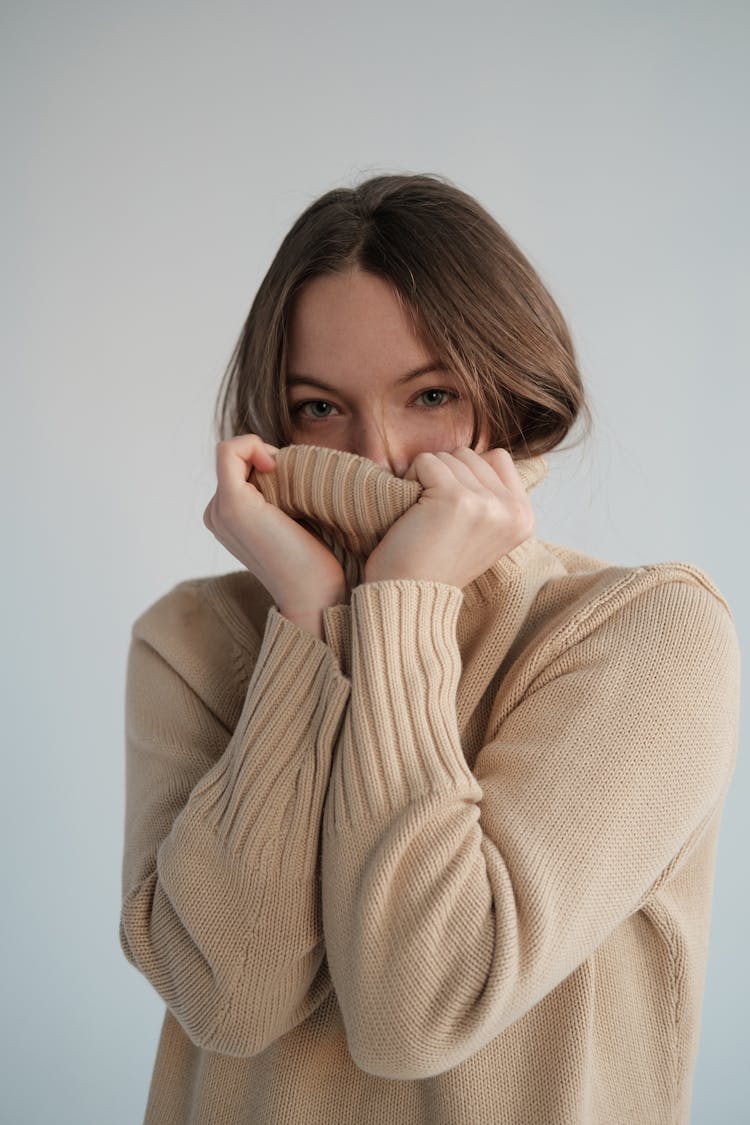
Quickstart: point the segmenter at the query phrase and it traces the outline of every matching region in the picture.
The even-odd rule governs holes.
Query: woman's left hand
[[[415,457],[403,478],[417,480],[425,487],[417,501],[395,522],[367,560],[364,573],[364,582],[398,578],[426,579],[449,584],[462,588],[533,534],[536,522],[533,509],[512,457],[506,449],[498,448],[479,454],[467,447],[460,447],[451,452],[421,452]]]

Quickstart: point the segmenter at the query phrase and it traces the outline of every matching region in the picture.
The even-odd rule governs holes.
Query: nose
[[[353,451],[359,455],[368,458],[384,469],[399,477],[403,477],[410,462],[407,457],[407,451],[399,444],[398,439],[389,434],[385,428],[381,429],[372,424],[362,426],[355,439]]]

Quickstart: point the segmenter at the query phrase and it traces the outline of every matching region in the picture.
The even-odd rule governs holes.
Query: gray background
[[[384,3],[372,4],[3,4],[1,21],[4,143],[3,454],[5,602],[4,672],[2,1096],[6,1121],[131,1124],[141,1120],[162,1016],[162,1001],[119,951],[118,933],[124,787],[123,702],[128,631],[136,614],[181,579],[240,567],[206,530],[201,515],[215,488],[211,416],[218,383],[259,281],[292,221],[320,192],[380,172],[436,172],[475,195],[503,224],[540,271],[570,323],[597,423],[593,442],[550,457],[550,476],[534,493],[538,535],[625,564],[684,559],[705,569],[730,601],[743,645],[747,644],[748,227],[748,7],[739,3]],[[713,1125],[747,1121],[748,774],[742,747],[720,837],[710,954],[692,1120]]]

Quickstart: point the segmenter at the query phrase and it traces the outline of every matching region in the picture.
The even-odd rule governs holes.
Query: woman
[[[321,1123],[591,1125],[688,1122],[705,972],[715,850],[736,751],[739,656],[732,614],[710,577],[688,562],[619,566],[537,538],[529,493],[548,471],[544,458],[588,411],[564,318],[531,265],[495,220],[472,197],[434,176],[381,176],[314,201],[292,226],[260,287],[222,385],[216,487],[203,521],[243,566],[227,574],[182,582],[148,608],[133,625],[127,681],[127,790],[120,944],[167,1004],[144,1119],[149,1123]]]

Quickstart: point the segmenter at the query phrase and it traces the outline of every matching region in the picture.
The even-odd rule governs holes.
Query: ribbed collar
[[[402,479],[367,458],[355,454],[312,445],[300,444],[282,447],[277,455],[275,468],[272,472],[253,473],[253,482],[265,498],[319,537],[343,566],[349,592],[363,581],[366,560],[389,529],[421,495],[423,487],[418,481]],[[533,551],[535,540],[533,536],[500,559],[463,589],[466,606],[492,598],[509,574],[518,570]],[[514,462],[528,493],[548,474],[548,462],[540,455]]]

